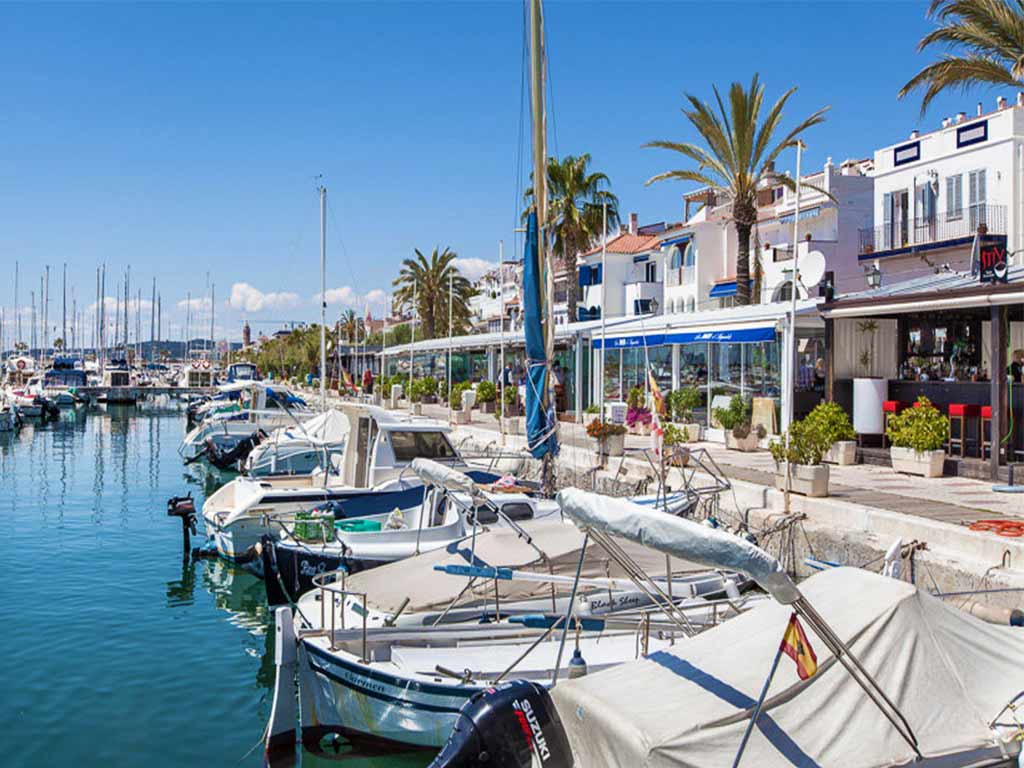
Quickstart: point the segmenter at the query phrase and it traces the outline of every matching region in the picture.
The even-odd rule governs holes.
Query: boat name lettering
[[[303,576],[315,576],[326,571],[326,564],[322,562],[316,564],[312,564],[305,560],[300,560],[300,574]]]

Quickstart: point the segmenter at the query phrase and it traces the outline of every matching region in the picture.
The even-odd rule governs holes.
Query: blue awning
[[[799,216],[801,221],[818,216],[821,212],[821,206],[816,206],[811,208],[801,210]],[[790,213],[778,217],[777,221],[780,224],[793,223],[794,213]]]
[[[709,298],[718,298],[736,295],[737,285],[736,281],[729,281],[716,284],[709,293]],[[754,284],[752,279],[749,281],[751,286]]]
[[[667,344],[702,343],[754,343],[776,340],[776,327],[773,323],[762,326],[737,328],[707,329],[691,331],[663,332],[642,335],[624,336],[607,339],[607,349],[622,349],[659,346]],[[594,349],[602,349],[602,338],[596,337],[591,341]]]
[[[689,242],[693,237],[692,233],[690,234],[686,234],[670,240],[666,240],[661,242],[661,247],[668,247],[674,245],[685,243]]]

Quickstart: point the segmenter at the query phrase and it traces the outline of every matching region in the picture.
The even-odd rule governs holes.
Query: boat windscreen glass
[[[441,459],[454,458],[456,454],[445,434],[439,431],[390,431],[390,438],[396,461],[409,462],[416,458]]]

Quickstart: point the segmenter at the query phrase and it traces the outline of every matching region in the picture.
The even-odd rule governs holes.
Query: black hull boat
[[[300,596],[314,587],[313,579],[317,574],[346,569],[350,574],[378,564],[359,561],[351,561],[344,555],[313,551],[300,545],[285,544],[269,536],[264,536],[260,554],[262,569],[262,575],[269,605],[273,606],[290,604],[298,600]]]

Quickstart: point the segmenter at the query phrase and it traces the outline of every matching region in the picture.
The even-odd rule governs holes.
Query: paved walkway
[[[992,490],[992,483],[959,477],[925,478],[900,474],[885,466],[860,464],[846,467],[830,466],[830,495],[833,499],[953,524],[1006,517],[1024,517],[1024,493],[1016,494],[999,493]],[[720,443],[702,442],[695,445],[706,449],[728,477],[774,488],[775,464],[767,450],[748,453],[730,450]],[[592,445],[582,425],[562,422],[560,430],[562,444],[585,451]],[[475,431],[493,432],[495,439],[499,438],[499,422],[493,415],[473,411],[470,427]],[[445,421],[450,417],[445,405],[424,405],[423,415]],[[626,449],[641,449],[651,447],[650,437],[627,436]],[[506,445],[519,447],[525,442],[522,437],[506,436]],[[642,473],[647,469],[646,461],[639,456],[632,468]]]

